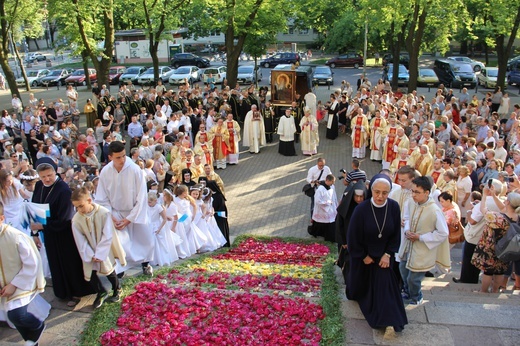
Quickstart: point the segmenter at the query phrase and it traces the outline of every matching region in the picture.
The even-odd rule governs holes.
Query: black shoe
[[[463,283],[460,279],[453,277],[452,280],[454,283]]]
[[[403,331],[404,330],[404,326],[394,326],[393,329],[394,327],[394,331],[399,333]]]
[[[434,274],[429,271],[427,273],[426,271],[425,277],[434,277]]]
[[[114,291],[112,296],[106,299],[107,302],[111,303],[115,303],[120,301],[121,296],[122,292],[122,288],[120,288]]]
[[[93,305],[94,309],[96,309],[100,308],[103,304],[108,295],[108,292],[101,292],[103,293],[98,293]]]

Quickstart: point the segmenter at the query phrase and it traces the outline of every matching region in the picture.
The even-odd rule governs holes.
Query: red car
[[[83,69],[78,69],[72,74],[67,78],[65,80],[65,84],[81,85],[85,86],[86,84],[86,77]],[[97,79],[96,69],[89,68],[91,69],[88,69],[89,73],[89,78],[91,82],[91,83]]]
[[[357,68],[358,68],[363,65],[363,58],[360,54],[356,53],[347,53],[330,59],[325,63],[326,65],[332,67],[330,68],[341,67],[347,67],[351,66]]]
[[[126,67],[124,66],[112,66],[109,70],[109,82],[112,86],[113,85],[119,84],[120,76],[126,72]]]

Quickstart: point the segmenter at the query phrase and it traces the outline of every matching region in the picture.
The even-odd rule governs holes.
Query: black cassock
[[[385,206],[379,208],[374,206],[373,210],[371,200],[367,200],[358,205],[353,212],[347,234],[347,242],[350,255],[350,269],[347,286],[347,298],[357,301],[369,325],[373,328],[379,328],[391,326],[400,331],[408,322],[396,276],[393,271],[394,255],[399,249],[401,233],[400,209],[398,203],[390,199],[387,199],[388,208],[386,221],[383,227],[385,213]],[[390,256],[390,268],[382,268],[378,265],[381,258],[387,252]],[[365,266],[363,259],[368,255],[373,259],[374,263]],[[383,228],[380,238],[378,227],[374,218],[375,213],[379,226]]]
[[[338,118],[337,114],[339,110],[339,103],[334,104],[334,102],[328,109],[328,115],[329,119],[328,121],[326,133],[326,138],[334,140],[338,137],[339,126],[338,122]],[[328,124],[330,123],[331,124],[330,129],[328,125]]]
[[[47,225],[44,226],[43,232],[45,245],[52,278],[53,288],[55,296],[62,299],[70,299],[73,297],[79,297],[95,293],[92,289],[90,284],[84,280],[83,265],[74,240],[71,225],[71,220],[74,214],[74,210],[71,201],[71,191],[67,184],[59,178],[51,187],[45,187],[41,181],[37,182],[34,191],[32,202],[39,203],[48,203],[50,210],[50,217],[47,218]]]

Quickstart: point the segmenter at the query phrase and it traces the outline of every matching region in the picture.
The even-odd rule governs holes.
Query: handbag
[[[449,242],[450,244],[454,244],[465,241],[464,234],[464,228],[460,221],[459,221],[455,224],[448,225],[449,231]]]
[[[508,220],[510,224],[510,227],[500,240],[497,241],[495,245],[495,254],[497,258],[505,262],[515,261],[520,260],[520,225],[512,220],[508,216],[504,215]]]
[[[317,186],[313,186],[309,183],[308,183],[304,185],[302,189],[302,192],[309,197],[313,197],[315,193]],[[320,180],[324,170],[321,170],[320,174],[317,180],[319,181]]]

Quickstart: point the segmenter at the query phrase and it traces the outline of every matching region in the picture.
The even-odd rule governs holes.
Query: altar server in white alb
[[[149,262],[153,260],[155,236],[148,226],[147,207],[147,192],[145,176],[142,170],[133,162],[126,157],[125,147],[123,143],[116,141],[109,144],[108,153],[111,162],[101,171],[96,195],[96,202],[110,211],[121,243],[126,253],[128,267],[141,263],[144,275],[153,275],[153,270]],[[121,272],[125,268],[118,268],[117,272]]]
[[[48,315],[51,306],[38,295],[44,291],[46,284],[40,257],[37,247],[32,239],[20,231],[4,223],[3,204],[0,202],[0,320],[7,320],[10,325],[15,327],[25,341],[25,345],[37,345],[40,338],[45,328],[44,320]]]

